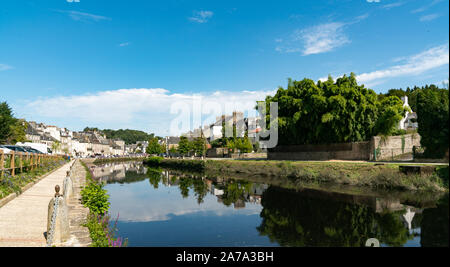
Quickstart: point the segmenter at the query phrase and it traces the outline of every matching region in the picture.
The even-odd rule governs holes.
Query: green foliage
[[[445,90],[445,87],[448,91],[448,84],[444,85],[444,89],[439,89],[439,87],[433,84],[429,85],[426,85],[421,87],[415,86],[412,89],[408,87],[406,90],[401,89],[391,89],[385,94],[381,94],[378,96],[380,100],[380,101],[386,97],[393,96],[395,96],[401,99],[401,97],[406,96],[408,97],[408,101],[409,105],[414,113],[417,109],[417,96],[420,91],[425,90]]]
[[[280,87],[275,95],[266,97],[267,106],[270,102],[278,102],[279,109],[278,118],[279,144],[283,145],[292,144],[309,144],[332,143],[360,141],[367,140],[375,134],[375,124],[378,118],[378,102],[376,93],[372,90],[366,88],[362,85],[358,85],[353,72],[349,77],[345,76],[334,81],[331,77],[325,82],[318,81],[316,85],[311,79],[305,79],[301,81],[290,81],[286,90]],[[390,111],[386,109],[385,120],[389,120],[388,114],[395,110]]]
[[[107,195],[107,191],[103,188],[105,184],[94,181],[92,178],[88,178],[87,184],[81,192],[82,202],[84,206],[89,208],[92,213],[102,215],[106,213],[109,209],[110,204],[108,200],[110,195]],[[89,173],[89,170],[86,171]]]
[[[378,119],[376,123],[375,129],[375,133],[387,136],[392,135],[396,130],[400,121],[405,115],[407,111],[411,111],[404,107],[403,108],[403,103],[398,97],[394,96],[389,96],[377,103],[378,113]]]
[[[187,155],[192,150],[192,146],[187,137],[183,136],[181,136],[180,139],[178,146],[178,152],[182,155]]]
[[[235,153],[237,149],[238,151],[239,149],[240,153],[251,153],[253,150],[253,146],[251,142],[248,138],[231,138],[227,140],[226,147],[232,149]]]
[[[116,237],[117,225],[117,218],[113,226],[111,226],[110,219],[110,215],[106,214],[102,216],[103,215],[98,215],[91,212],[88,216],[87,221],[85,225],[89,230],[91,239],[92,240],[91,247],[123,247],[127,246],[127,240],[123,241],[121,237]]]
[[[144,160],[144,163],[149,166],[160,166],[161,162],[163,159],[164,158],[160,157],[152,156],[154,157],[150,157]]]
[[[448,89],[425,89],[419,91],[417,95],[417,114],[419,127],[418,131],[421,137],[421,144],[425,149],[425,156],[437,158],[442,158],[449,146],[449,99]]]
[[[86,131],[95,131],[100,132],[106,135],[106,138],[111,139],[119,139],[123,140],[127,144],[134,144],[138,141],[143,141],[151,139],[155,137],[153,133],[152,134],[148,134],[142,131],[128,129],[122,130],[124,129],[114,130],[108,129],[100,130],[97,128],[91,128],[87,127],[83,130]]]
[[[206,151],[206,139],[201,137],[198,137],[194,139],[192,143],[192,149],[194,153],[198,156],[204,156],[204,155]]]
[[[18,142],[22,142],[26,141],[25,133],[27,126],[25,121],[17,119],[13,117],[13,111],[6,102],[0,102],[0,144],[4,144],[6,143],[10,144],[14,144]]]
[[[146,153],[148,154],[155,155],[155,154],[157,155],[165,152],[165,147],[162,145],[158,143],[158,139],[156,138],[151,138],[149,141],[148,147],[146,149]]]

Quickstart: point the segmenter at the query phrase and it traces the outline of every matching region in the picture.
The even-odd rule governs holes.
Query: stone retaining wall
[[[81,165],[80,160],[76,160],[72,168],[72,175],[71,175],[73,186],[73,192],[72,197],[69,198],[67,202],[69,216],[70,238],[67,242],[63,243],[62,246],[77,247],[82,247],[89,246],[92,242],[88,228],[82,225],[86,223],[89,212],[89,208],[84,207],[81,203],[81,191],[86,183],[86,172],[83,166]]]
[[[376,160],[391,160],[397,156],[409,153],[412,153],[413,146],[420,146],[420,134],[407,134],[402,136],[392,136],[384,138],[378,136],[372,137],[371,141],[363,142],[342,143],[332,144],[310,145],[301,145],[279,146],[268,150],[268,159],[275,160],[366,160],[375,160],[375,151],[377,151],[377,155]]]

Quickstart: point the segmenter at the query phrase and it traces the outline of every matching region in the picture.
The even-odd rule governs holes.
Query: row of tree
[[[26,120],[15,118],[12,110],[6,102],[0,102],[0,144],[15,144],[18,142],[26,142],[26,133],[27,125],[25,121]]]
[[[134,144],[139,141],[148,140],[155,137],[154,133],[149,134],[145,132],[137,130],[125,129],[126,130],[122,129],[117,130],[107,129],[101,130],[97,128],[86,127],[84,130],[85,132],[92,131],[96,131],[105,134],[106,138],[111,139],[119,139],[123,140],[127,144]]]
[[[182,136],[181,135],[179,143],[177,148],[173,147],[169,150],[170,154],[177,154],[185,156],[193,154],[199,156],[204,156],[206,152],[207,147],[206,146],[206,139],[201,137],[195,138],[191,141],[186,137]],[[146,154],[157,155],[166,153],[166,145],[164,141],[161,142],[158,138],[154,137],[149,140],[149,143],[146,149]]]

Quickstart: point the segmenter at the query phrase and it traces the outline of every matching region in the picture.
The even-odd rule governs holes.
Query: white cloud
[[[420,21],[430,21],[435,19],[439,17],[441,15],[434,13],[436,14],[431,14],[420,17]]]
[[[425,11],[431,7],[443,1],[444,0],[433,0],[430,4],[423,6],[417,9],[411,11],[411,13],[420,13]]]
[[[0,64],[0,71],[3,71],[8,70],[14,68],[10,66],[5,64]]]
[[[396,3],[387,4],[382,6],[382,8],[386,9],[390,9],[396,7],[402,6],[405,3],[401,2],[394,2]]]
[[[363,15],[359,16],[348,22],[332,22],[318,25],[303,29],[295,30],[287,40],[279,39],[275,42],[280,43],[276,46],[275,50],[279,52],[289,53],[302,52],[303,56],[328,52],[351,42],[344,32],[345,27],[359,22],[369,17],[368,13]]]
[[[449,43],[431,48],[418,54],[408,57],[400,57],[395,60],[400,64],[384,69],[370,72],[357,75],[358,82],[365,83],[369,83],[366,85],[372,86],[384,82],[386,79],[404,76],[415,76],[436,68],[449,64]],[[323,81],[328,79],[324,77],[319,79]]]
[[[193,17],[189,17],[189,20],[192,21],[199,23],[205,23],[209,21],[209,19],[215,14],[211,11],[195,11]]]
[[[130,45],[130,43],[128,42],[124,42],[126,43],[120,43],[119,45],[120,47],[124,47]]]
[[[358,81],[363,82],[370,82],[381,79],[392,78],[392,77],[417,75],[429,70],[445,65],[449,65],[449,43],[443,45],[432,48],[413,56],[406,60],[404,64],[393,66],[384,70],[380,70],[362,74],[358,76]]]
[[[370,3],[376,2],[374,3],[378,3],[381,1],[379,0],[365,0]]]
[[[56,10],[57,12],[64,13],[68,14],[73,20],[80,21],[96,21],[107,20],[111,20],[111,18],[103,16],[88,13],[76,11],[70,10],[72,11]]]
[[[301,30],[296,30],[292,35],[289,41],[285,44],[280,45],[276,47],[276,51],[288,53],[300,52],[304,55],[318,54],[331,51],[334,49],[350,42],[346,35],[343,32],[344,23],[338,23],[327,23]]]
[[[273,95],[276,90],[258,91],[242,91],[238,92],[218,91],[211,93],[193,95],[182,93],[172,93],[166,89],[156,88],[143,88],[139,89],[124,89],[105,91],[85,95],[61,96],[38,99],[16,107],[17,111],[28,120],[35,120],[45,122],[55,121],[70,129],[80,129],[88,125],[103,128],[130,128],[154,132],[161,135],[168,135],[171,123],[180,113],[171,115],[172,104],[175,108],[187,106],[192,112],[195,99],[201,98],[201,108],[203,112],[202,119],[190,127],[190,122],[184,121],[185,125],[189,129],[197,128],[202,124],[209,123],[222,113],[231,113],[234,109],[244,111],[253,110],[257,100],[264,100],[267,95]]]

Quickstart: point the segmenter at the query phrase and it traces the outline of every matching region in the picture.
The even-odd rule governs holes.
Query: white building
[[[408,97],[406,96],[403,97],[401,97],[401,100],[404,102],[403,107],[409,107],[411,110],[411,112],[406,112],[405,117],[400,121],[399,125],[399,129],[407,130],[408,129],[418,129],[417,116],[416,112],[413,112],[408,102]]]

